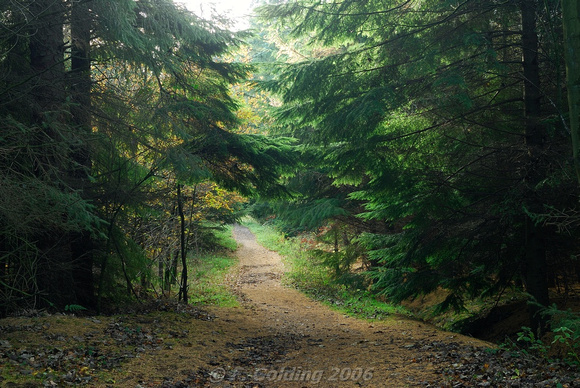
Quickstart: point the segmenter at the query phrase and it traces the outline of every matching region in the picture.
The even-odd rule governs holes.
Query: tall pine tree
[[[283,165],[293,159],[288,145],[257,135],[238,136],[231,132],[238,123],[234,111],[238,106],[229,93],[229,86],[246,75],[245,67],[218,59],[240,44],[240,37],[196,16],[169,0],[111,1],[100,0],[62,1],[28,0],[14,7],[3,2],[1,15],[3,26],[0,66],[4,71],[0,86],[2,127],[1,148],[0,230],[1,290],[5,309],[32,306],[79,304],[93,308],[96,303],[95,293],[118,280],[128,290],[147,267],[139,268],[145,253],[139,246],[129,220],[153,202],[152,180],[172,176],[183,184],[212,180],[247,194],[259,191],[274,194],[284,192],[277,182]]]
[[[282,96],[284,103],[277,115],[291,133],[305,139],[308,146],[324,149],[327,173],[336,185],[357,185],[350,198],[367,207],[359,216],[371,222],[360,239],[375,266],[371,274],[374,289],[396,301],[442,289],[449,295],[441,307],[461,307],[465,299],[488,295],[523,282],[526,290],[541,304],[547,304],[548,273],[557,269],[555,257],[561,260],[573,252],[575,244],[544,220],[550,209],[565,209],[578,194],[569,182],[570,164],[566,158],[570,146],[560,118],[565,109],[558,97],[562,58],[553,56],[561,44],[559,2],[433,1],[346,1],[299,1],[260,9],[264,18],[292,26],[293,33],[330,47],[322,58],[312,57],[282,68],[278,79],[265,85]],[[385,223],[383,231],[372,227],[378,222]],[[534,318],[535,329],[542,325]]]

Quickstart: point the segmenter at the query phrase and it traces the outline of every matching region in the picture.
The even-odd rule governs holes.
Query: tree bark
[[[88,144],[88,138],[91,133],[91,78],[90,43],[92,19],[90,9],[91,0],[77,0],[72,2],[71,15],[71,69],[69,78],[71,95],[71,113],[76,136],[76,140],[71,151],[71,165],[69,173],[70,184],[73,189],[81,192],[84,199],[89,195],[90,185],[88,177],[91,167],[91,154]],[[78,303],[84,306],[92,307],[96,305],[93,271],[93,241],[89,232],[85,231],[73,232],[70,237],[71,241],[71,259],[73,263],[73,290]]]
[[[580,185],[580,5],[577,0],[562,0],[564,39],[568,100],[570,129],[572,141],[574,165],[578,182]]]
[[[58,184],[63,161],[59,152],[59,142],[62,140],[55,129],[65,124],[64,105],[66,98],[64,56],[64,35],[63,30],[65,10],[64,3],[60,0],[34,0],[29,3],[28,9],[31,20],[29,44],[31,86],[29,93],[31,105],[30,118],[34,132],[31,145],[35,150],[32,171],[36,179],[48,185]],[[34,237],[38,256],[36,272],[36,285],[38,292],[36,303],[41,306],[46,306],[48,301],[46,296],[50,296],[51,303],[66,304],[68,289],[70,285],[70,268],[68,260],[69,249],[62,244],[59,230],[43,232]]]
[[[187,254],[187,247],[185,221],[185,216],[183,204],[183,199],[181,187],[181,184],[177,184],[177,194],[178,210],[180,221],[180,251],[182,262],[182,271],[180,293],[180,297],[182,301],[186,304],[188,304],[188,277]]]
[[[62,110],[65,99],[64,76],[64,36],[63,32],[64,16],[64,3],[60,0],[35,0],[30,2],[29,12],[35,20],[29,43],[31,72],[37,81],[31,93],[35,104],[33,112],[35,121],[40,124],[46,122],[48,113],[58,114]]]
[[[538,62],[538,37],[536,28],[537,6],[535,0],[521,0],[523,65],[524,85],[524,104],[525,138],[528,154],[528,169],[525,177],[527,186],[527,206],[531,212],[540,212],[543,206],[535,191],[537,185],[544,175],[542,156],[544,145],[544,129],[541,123],[541,107],[540,70]],[[543,333],[545,329],[545,321],[539,313],[541,306],[547,306],[549,302],[547,278],[546,250],[542,228],[536,225],[529,216],[525,216],[524,227],[524,251],[523,274],[527,292],[531,295],[537,304],[529,304],[529,318],[532,329],[537,333]]]

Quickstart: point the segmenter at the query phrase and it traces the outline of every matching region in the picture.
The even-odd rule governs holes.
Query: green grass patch
[[[286,239],[283,234],[279,233],[274,227],[266,224],[260,224],[252,218],[248,217],[243,219],[243,224],[251,230],[260,244],[268,249],[275,251],[285,256],[295,255],[295,247],[289,242],[290,240]]]
[[[190,303],[198,305],[215,305],[223,307],[233,307],[239,305],[236,297],[231,291],[227,277],[231,269],[237,262],[235,258],[226,256],[228,254],[207,254],[195,259],[191,266],[190,272],[189,297]]]
[[[357,288],[356,284],[360,283],[357,275],[353,274],[351,279],[343,279],[342,283],[337,282],[329,268],[321,264],[321,260],[314,255],[302,241],[300,237],[292,238],[286,238],[273,227],[269,225],[262,225],[251,219],[245,219],[244,223],[256,236],[258,242],[267,248],[276,251],[283,256],[286,267],[288,271],[283,278],[283,282],[300,290],[310,297],[346,314],[366,319],[383,319],[392,314],[410,314],[402,307],[392,305],[379,300],[369,292],[363,289]]]
[[[231,307],[240,306],[236,297],[231,291],[228,277],[233,267],[237,264],[237,260],[229,253],[237,249],[237,244],[232,235],[232,226],[221,230],[215,231],[215,235],[220,246],[224,248],[212,253],[203,253],[191,260],[190,265],[189,297],[190,303],[198,305],[214,305],[224,307]]]
[[[225,227],[214,230],[214,235],[216,239],[216,243],[220,246],[228,250],[233,251],[237,250],[237,243],[233,237],[232,232],[234,227],[230,225]]]

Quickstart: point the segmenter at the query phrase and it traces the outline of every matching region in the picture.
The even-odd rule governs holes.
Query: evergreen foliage
[[[555,227],[559,223],[538,221],[553,208],[565,213],[577,201],[578,189],[571,180],[570,144],[562,116],[568,110],[562,98],[561,17],[559,2],[446,1],[300,1],[261,7],[261,17],[280,29],[291,25],[290,35],[303,41],[308,38],[312,52],[297,63],[280,66],[277,77],[262,86],[278,94],[284,103],[276,114],[286,132],[300,139],[307,149],[324,154],[307,165],[329,179],[344,207],[359,219],[347,218],[351,225],[372,267],[369,273],[374,291],[397,301],[443,289],[450,295],[440,307],[461,309],[465,299],[490,295],[521,284],[542,304],[546,303],[548,281],[567,274],[566,258],[575,252],[578,241]],[[302,201],[319,199],[309,192]]]
[[[198,17],[169,0],[111,1],[98,0],[66,1],[39,0],[7,1],[0,4],[0,96],[1,133],[0,138],[0,275],[1,315],[23,307],[66,306],[78,305],[94,309],[123,292],[138,296],[157,286],[153,273],[159,269],[159,282],[174,282],[178,216],[175,210],[180,198],[187,201],[181,227],[187,236],[178,254],[188,253],[188,246],[203,246],[199,239],[218,224],[233,220],[240,197],[211,186],[211,181],[244,194],[286,195],[278,179],[294,158],[291,140],[233,134],[240,123],[235,113],[240,104],[230,94],[231,85],[246,78],[249,67],[220,59],[239,47],[246,33],[234,33]],[[176,189],[182,186],[184,197],[178,197]]]

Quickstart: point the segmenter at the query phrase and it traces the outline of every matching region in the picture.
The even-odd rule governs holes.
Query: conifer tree
[[[564,39],[567,75],[567,84],[568,98],[570,117],[570,129],[572,138],[573,154],[577,178],[580,185],[580,85],[580,11],[578,3],[574,1],[562,1],[563,15]]]
[[[238,103],[229,96],[229,85],[245,77],[245,67],[219,60],[221,56],[238,46],[240,36],[199,18],[169,0],[116,1],[94,0],[68,1],[28,0],[24,2],[9,1],[2,3],[2,33],[0,66],[3,70],[0,91],[4,97],[0,108],[3,130],[0,139],[1,176],[0,205],[1,292],[7,297],[3,308],[18,308],[25,300],[36,306],[79,304],[95,308],[95,292],[113,288],[118,281],[135,294],[134,281],[147,278],[145,252],[140,248],[130,220],[145,209],[158,193],[153,190],[152,180],[165,176],[174,177],[181,184],[214,181],[247,194],[258,192],[280,194],[284,191],[277,182],[284,163],[291,161],[290,144],[255,135],[237,136],[230,131],[238,123],[234,113]],[[25,195],[16,195],[25,187]]]
[[[577,195],[568,178],[571,166],[564,156],[569,146],[560,116],[565,109],[557,98],[561,59],[551,55],[561,44],[559,2],[433,1],[343,1],[301,1],[261,8],[263,18],[292,26],[292,33],[329,46],[322,57],[312,57],[282,68],[278,78],[265,86],[281,95],[284,103],[278,113],[288,131],[305,140],[306,145],[325,150],[324,164],[335,185],[356,185],[349,198],[367,209],[358,215],[369,222],[359,240],[366,248],[375,267],[371,273],[374,289],[396,301],[442,289],[449,293],[441,307],[462,307],[464,299],[491,294],[524,281],[526,290],[541,304],[547,304],[547,274],[556,268],[547,258],[558,256],[565,257],[573,251],[565,236],[542,218],[549,209],[565,209]],[[384,229],[372,227],[376,223],[384,223]]]

